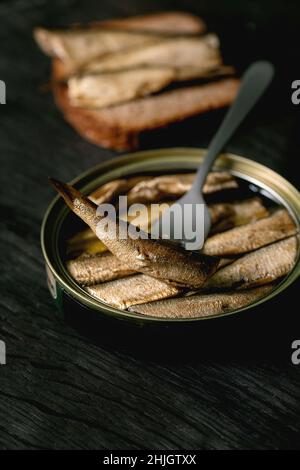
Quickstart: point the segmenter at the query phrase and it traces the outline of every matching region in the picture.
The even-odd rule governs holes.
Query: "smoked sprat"
[[[214,172],[208,176],[205,187],[206,198],[213,195],[213,201],[208,204],[212,220],[212,229],[201,253],[184,252],[179,248],[148,238],[144,240],[109,240],[105,232],[96,234],[99,217],[96,213],[96,203],[111,202],[117,205],[118,195],[127,195],[130,203],[144,203],[148,205],[162,201],[171,204],[189,188],[193,180],[193,174],[179,174],[155,176],[135,176],[108,182],[97,189],[87,198],[71,186],[52,180],[52,183],[70,207],[89,227],[71,237],[68,243],[66,266],[72,278],[97,300],[118,309],[127,310],[151,317],[170,318],[198,318],[227,313],[250,304],[265,296],[275,287],[277,282],[290,272],[296,261],[298,250],[298,231],[293,218],[287,210],[275,204],[269,205],[259,196],[241,195],[238,180],[226,172]],[[145,223],[143,230],[149,230],[149,224]],[[117,219],[117,224],[126,223]]]

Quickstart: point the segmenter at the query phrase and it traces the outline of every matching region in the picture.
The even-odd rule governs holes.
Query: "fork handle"
[[[197,172],[192,188],[198,192],[202,190],[204,184],[208,173],[219,154],[235,131],[262,95],[272,80],[274,73],[274,68],[272,64],[266,61],[257,61],[248,68],[242,78],[242,82],[237,96],[233,104],[227,112],[223,121],[217,132],[210,143],[207,153]]]

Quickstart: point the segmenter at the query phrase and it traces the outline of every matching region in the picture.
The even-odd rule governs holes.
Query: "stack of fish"
[[[72,210],[91,227],[75,235],[69,242],[67,268],[71,276],[95,298],[116,308],[129,310],[150,316],[169,318],[188,318],[215,315],[238,309],[253,302],[269,293],[277,282],[293,268],[298,252],[297,227],[287,210],[279,206],[268,209],[259,196],[238,200],[234,197],[228,202],[216,202],[209,204],[212,222],[212,231],[200,253],[190,252],[152,239],[126,240],[110,239],[107,233],[95,231],[100,218],[96,214],[97,204],[116,201],[117,196],[126,194],[130,203],[173,202],[190,188],[194,174],[182,174],[151,177],[142,176],[111,181],[95,191],[87,198],[70,186],[54,181],[55,186]],[[204,189],[204,195],[215,195],[230,191],[239,195],[237,180],[226,172],[214,172],[209,174]],[[147,231],[149,227],[148,218],[141,229]],[[126,223],[120,219],[117,224]]]

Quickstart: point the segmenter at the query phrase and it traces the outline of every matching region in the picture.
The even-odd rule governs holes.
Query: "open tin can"
[[[61,314],[75,326],[79,326],[85,333],[98,337],[100,333],[113,338],[125,336],[132,339],[132,335],[128,335],[128,330],[136,337],[138,331],[151,331],[151,336],[159,334],[164,336],[165,332],[175,331],[181,336],[186,327],[199,337],[200,332],[212,331],[215,338],[218,332],[224,332],[224,325],[229,325],[229,331],[237,332],[238,324],[244,324],[247,332],[251,323],[256,330],[257,326],[253,321],[258,318],[260,332],[263,322],[275,331],[275,321],[282,332],[284,306],[288,300],[290,304],[295,289],[290,288],[300,273],[299,255],[293,270],[278,284],[276,288],[263,298],[252,304],[229,313],[210,317],[170,319],[148,317],[140,314],[116,309],[93,298],[72,279],[65,267],[64,258],[65,245],[71,226],[77,223],[74,216],[66,206],[62,199],[57,196],[50,205],[46,213],[42,224],[41,237],[42,250],[45,261],[49,289]],[[119,157],[98,165],[87,171],[70,183],[85,194],[89,194],[103,184],[114,179],[138,175],[156,175],[162,173],[175,173],[195,171],[205,155],[205,149],[174,148],[168,149],[145,151]],[[240,156],[227,153],[218,157],[214,170],[226,170],[248,184],[253,185],[269,198],[273,199],[289,211],[299,228],[300,222],[300,194],[288,181],[272,170],[256,162]],[[283,292],[289,287],[284,297]],[[143,342],[139,333],[139,339]]]

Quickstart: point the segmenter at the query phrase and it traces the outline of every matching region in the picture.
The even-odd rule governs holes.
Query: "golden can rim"
[[[266,296],[244,307],[228,312],[217,315],[212,315],[204,317],[182,318],[153,317],[114,308],[93,298],[87,293],[67,275],[66,279],[62,276],[67,274],[65,267],[61,264],[62,273],[57,272],[50,259],[46,245],[46,233],[47,223],[55,207],[60,201],[60,196],[56,196],[51,202],[47,209],[42,222],[41,231],[41,242],[42,252],[47,266],[60,286],[75,299],[86,306],[105,314],[120,319],[129,319],[141,323],[182,323],[217,319],[225,316],[234,315],[259,305],[271,299],[287,288],[300,274],[300,265],[299,254],[293,270]],[[165,171],[171,171],[195,170],[205,155],[207,149],[201,148],[189,148],[181,147],[141,151],[122,155],[96,165],[82,173],[69,182],[73,185],[80,185],[80,189],[87,194],[97,186],[96,179],[91,178],[99,173],[105,178],[106,172],[110,170],[108,181],[117,177],[127,176],[129,167],[132,175],[135,170],[143,171],[147,170],[160,171],[155,167],[156,159],[164,159],[168,164]],[[272,195],[287,208],[294,218],[299,230],[300,223],[300,192],[282,176],[273,170],[255,161],[242,156],[231,153],[223,153],[218,158],[214,168],[228,170],[233,174],[255,184]],[[65,207],[60,217],[62,222],[69,209]],[[182,157],[185,157],[185,165],[182,165]],[[141,162],[143,162],[143,170],[139,169]],[[178,163],[182,167],[178,170]]]

